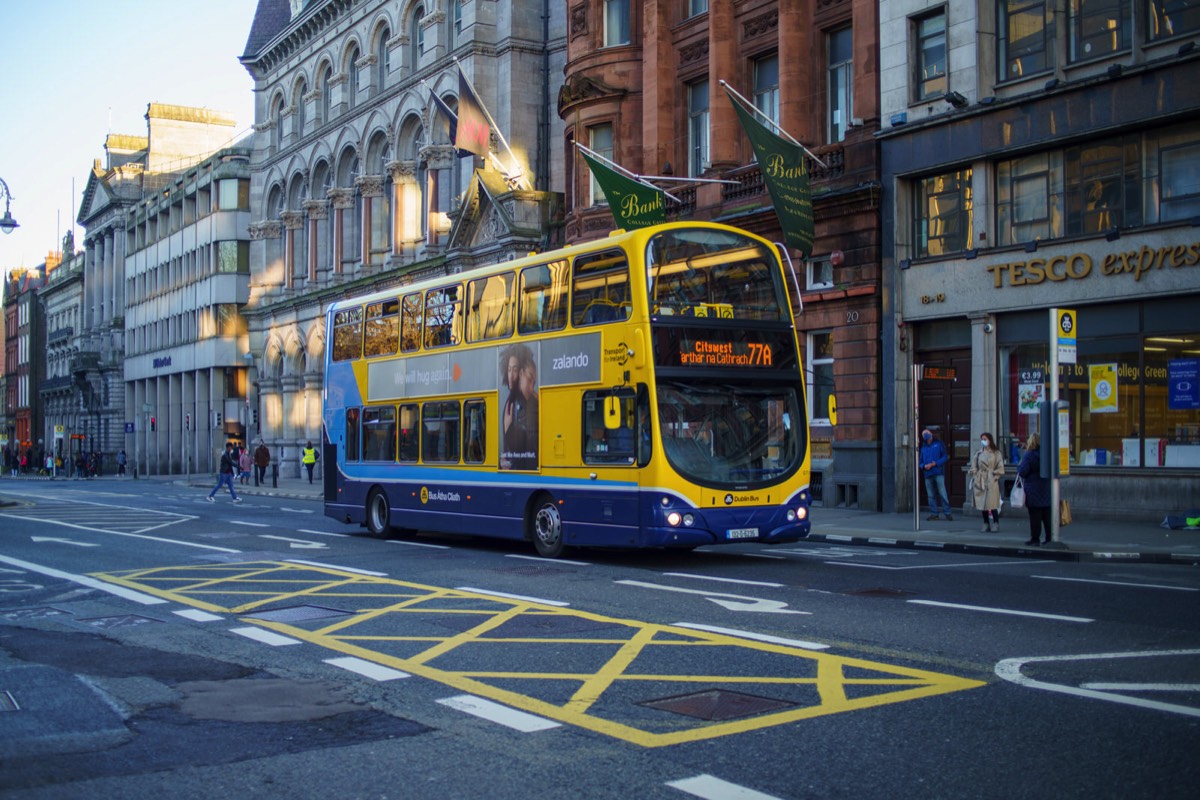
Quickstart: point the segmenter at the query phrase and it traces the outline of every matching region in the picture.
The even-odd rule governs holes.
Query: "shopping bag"
[[[1025,508],[1025,493],[1022,478],[1018,475],[1010,494],[1010,505],[1014,508]]]

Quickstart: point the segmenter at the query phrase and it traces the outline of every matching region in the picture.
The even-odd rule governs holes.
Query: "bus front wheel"
[[[531,537],[539,555],[546,558],[555,558],[561,555],[564,549],[562,521],[558,507],[552,497],[546,495],[538,501],[535,512],[531,520]]]
[[[387,536],[390,530],[390,510],[386,494],[383,490],[376,488],[369,494],[366,505],[366,526],[370,534],[374,536]]]

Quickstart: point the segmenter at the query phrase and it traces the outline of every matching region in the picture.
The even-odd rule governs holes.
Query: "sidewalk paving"
[[[858,546],[886,547],[1073,561],[1098,561],[1200,565],[1200,530],[1169,530],[1147,521],[1108,520],[1077,515],[1073,524],[1060,528],[1060,541],[1044,546],[1028,546],[1028,520],[1025,511],[1007,512],[1001,519],[999,533],[980,532],[981,520],[977,514],[956,515],[953,521],[926,519],[928,511],[922,509],[917,520],[912,512],[892,513],[816,506],[812,510],[812,527],[808,541]],[[319,501],[323,496],[323,483],[318,475],[310,485],[305,477],[279,477],[275,486],[269,474],[263,486],[235,483],[235,492],[239,495],[277,497]],[[208,474],[195,474],[189,477],[182,475],[144,477],[139,480],[175,483],[208,494],[216,480]],[[14,482],[51,480],[45,477],[4,477],[0,477],[0,500],[6,487]],[[134,480],[106,476],[92,480],[108,483]]]

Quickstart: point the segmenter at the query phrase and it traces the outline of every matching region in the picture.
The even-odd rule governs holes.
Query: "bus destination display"
[[[669,329],[660,327],[655,333],[656,363],[661,367],[757,369],[786,369],[795,363],[794,349],[786,332],[755,330]]]

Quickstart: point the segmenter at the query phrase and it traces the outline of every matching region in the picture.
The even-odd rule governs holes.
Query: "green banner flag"
[[[814,225],[808,169],[803,148],[784,139],[772,132],[730,95],[730,100],[754,149],[755,155],[784,233],[786,243],[807,257],[812,251],[814,239]]]
[[[617,226],[627,230],[664,223],[666,219],[664,195],[662,191],[622,175],[586,153],[579,150],[604,192]]]

